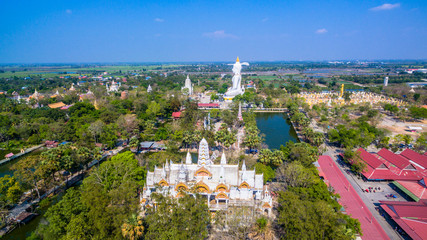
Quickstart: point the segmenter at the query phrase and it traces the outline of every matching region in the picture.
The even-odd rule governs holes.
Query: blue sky
[[[53,63],[76,62],[156,62],[223,61],[234,61],[237,55],[244,61],[366,59],[427,59],[427,0],[388,1],[364,0],[346,1],[342,0],[330,1],[309,0],[277,1],[220,1],[92,1],[86,0],[60,1],[30,1],[0,0],[0,63]]]

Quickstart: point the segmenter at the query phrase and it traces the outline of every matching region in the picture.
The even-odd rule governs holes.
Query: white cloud
[[[387,3],[381,5],[376,7],[370,8],[371,11],[376,11],[391,10],[395,8],[396,8],[400,7],[400,3],[393,4]]]
[[[164,22],[164,19],[159,18],[155,18],[154,21],[157,22]]]
[[[261,20],[262,22],[266,22],[270,19],[267,17]]]
[[[70,9],[66,9],[66,13],[68,14],[72,14],[72,10]]]
[[[238,39],[238,37],[232,34],[227,33],[226,34],[224,30],[218,30],[216,31],[202,34],[204,35],[202,36],[208,37],[214,39]]]
[[[327,29],[323,28],[319,29],[314,32],[317,34],[324,34],[328,32]]]

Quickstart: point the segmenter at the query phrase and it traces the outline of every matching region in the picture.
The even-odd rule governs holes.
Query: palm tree
[[[312,143],[316,146],[319,147],[324,141],[324,134],[320,132],[314,132],[312,139]]]
[[[122,236],[127,239],[132,240],[142,239],[142,237],[144,233],[144,228],[142,218],[141,216],[137,216],[136,214],[132,214],[132,215],[122,226]]]
[[[314,133],[313,129],[309,128],[305,128],[302,130],[302,134],[306,137],[306,140],[311,141],[314,135]]]

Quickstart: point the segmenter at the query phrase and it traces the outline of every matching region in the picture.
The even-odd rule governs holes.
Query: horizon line
[[[178,63],[183,64],[206,63],[227,63],[232,61],[222,60],[224,61],[219,60],[215,61],[204,60],[202,61],[109,61],[101,62],[103,61],[74,62],[0,62],[0,66],[9,65],[61,65],[70,64],[74,65],[83,64],[174,64]],[[338,62],[380,62],[411,61],[426,61],[427,63],[427,58],[421,58],[419,59],[343,59],[321,60],[256,60],[251,62],[256,63],[286,63],[301,62],[299,63],[308,62],[320,63]]]

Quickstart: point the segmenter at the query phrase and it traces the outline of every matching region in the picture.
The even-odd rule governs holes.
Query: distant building
[[[66,106],[63,102],[60,102],[56,103],[48,104],[48,107],[54,109],[58,108],[62,108],[62,107]]]
[[[122,91],[121,93],[121,97],[119,97],[123,100],[127,98],[128,94],[128,92],[126,91]]]
[[[94,96],[93,92],[90,91],[90,88],[86,94],[83,94],[79,95],[79,101],[80,101],[87,100],[85,99],[91,100],[95,98],[95,94]]]
[[[185,81],[185,86],[181,88],[181,90],[188,89],[188,95],[192,95],[193,93],[193,86],[189,77],[189,75],[187,75],[187,77]]]
[[[118,83],[113,80],[110,87],[107,82],[106,86],[107,92],[117,92],[119,91],[119,87],[121,86],[120,82]]]
[[[385,77],[384,80],[384,87],[387,87],[388,85],[389,77]]]
[[[198,103],[198,107],[202,109],[207,108],[220,108],[220,105],[217,103]]]
[[[409,87],[414,88],[422,87],[427,86],[427,82],[408,82],[410,83],[406,83]]]
[[[152,88],[150,84],[147,89],[147,93],[148,93],[152,92]]]

